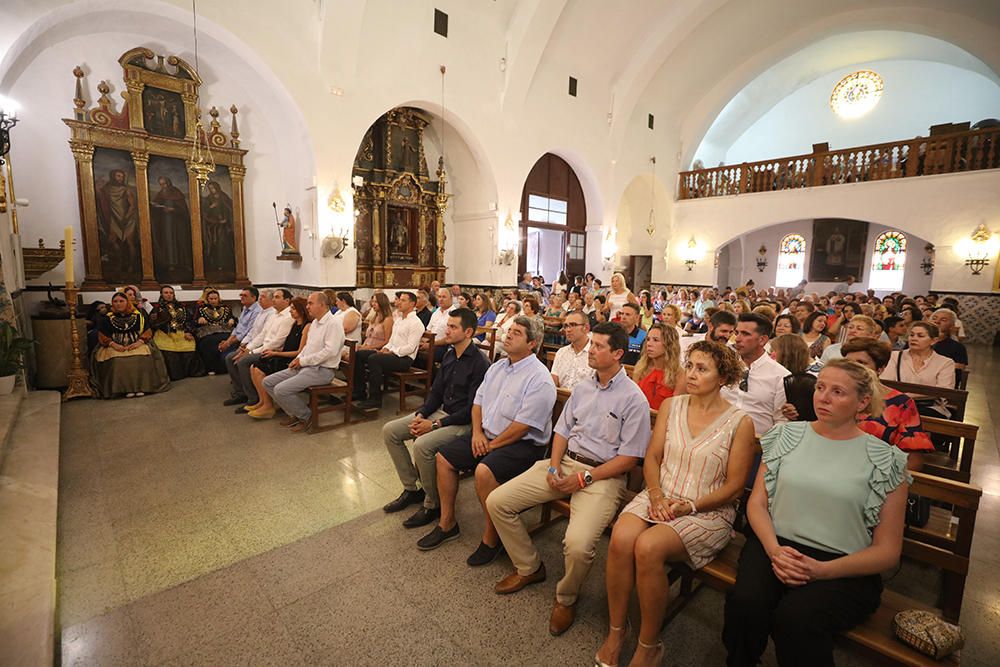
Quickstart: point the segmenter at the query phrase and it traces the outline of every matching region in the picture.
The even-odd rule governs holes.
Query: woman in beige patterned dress
[[[664,562],[684,562],[697,570],[711,560],[730,541],[736,501],[743,493],[754,455],[754,427],[749,417],[721,398],[720,389],[740,381],[743,365],[735,351],[714,341],[699,341],[690,346],[685,370],[687,395],[671,397],[661,405],[644,463],[645,489],[627,505],[614,525],[606,570],[610,631],[594,659],[598,666],[616,665],[625,637],[628,602],[633,587],[637,588],[642,618],[637,647],[630,666],[660,665],[665,649],[659,638],[668,597],[668,584]]]

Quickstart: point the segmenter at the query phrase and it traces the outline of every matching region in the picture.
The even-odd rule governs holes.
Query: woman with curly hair
[[[712,560],[730,541],[737,500],[741,497],[754,455],[754,426],[749,416],[726,401],[720,394],[721,387],[738,383],[744,367],[735,350],[714,341],[699,341],[690,346],[685,370],[687,394],[667,399],[661,406],[643,465],[646,488],[628,504],[615,523],[608,555],[606,575],[610,623],[608,633],[594,660],[598,665],[616,665],[626,635],[626,616],[632,589],[637,588],[642,620],[632,665],[660,665],[665,651],[659,638],[670,589],[664,562],[684,562],[696,570]]]

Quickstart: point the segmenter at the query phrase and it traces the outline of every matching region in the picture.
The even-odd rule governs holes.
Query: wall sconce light
[[[10,131],[18,122],[17,114],[18,106],[14,101],[0,95],[0,164],[3,164],[3,157],[10,151]]]
[[[970,237],[959,242],[958,247],[960,254],[965,257],[965,265],[971,269],[973,275],[979,275],[985,267],[990,264],[990,258],[997,254],[1000,244],[1000,239],[991,233],[985,224],[980,224]]]
[[[340,190],[335,184],[328,198],[327,204],[329,209],[335,213],[343,213],[346,209],[346,205]]]
[[[606,264],[611,264],[617,255],[618,249],[614,229],[609,227],[602,246],[602,255],[603,259]]]
[[[692,271],[699,259],[701,259],[702,254],[694,237],[692,236],[689,240],[683,254],[684,262],[688,270]]]
[[[518,239],[517,224],[515,223],[514,214],[508,212],[506,218],[500,227],[498,238],[498,262],[504,265],[511,265],[517,257],[517,243]],[[521,214],[517,214],[518,221]]]
[[[758,250],[758,256],[756,260],[756,265],[759,272],[763,272],[766,267],[767,267],[768,263],[766,256],[767,252],[766,246],[763,243]]]
[[[935,266],[935,261],[934,257],[935,253],[935,248],[933,244],[927,243],[924,249],[925,251],[925,256],[920,265],[925,275],[930,275],[933,273]]]

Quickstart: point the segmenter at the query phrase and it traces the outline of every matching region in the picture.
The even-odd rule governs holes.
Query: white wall
[[[992,271],[974,277],[951,247],[970,235],[978,224],[985,223],[996,229],[1000,214],[1000,169],[982,172],[918,177],[886,182],[859,183],[797,190],[680,201],[673,208],[676,239],[687,239],[691,234],[707,249],[719,248],[732,240],[734,232],[742,236],[787,221],[810,220],[816,218],[842,218],[870,221],[873,231],[879,226],[897,229],[934,244],[937,248],[936,265],[929,288],[936,291],[992,292]],[[711,255],[707,254],[692,272],[685,271],[681,262],[673,262],[665,273],[654,273],[653,282],[708,284],[714,282]],[[760,244],[751,237],[744,244],[744,274],[756,273],[754,258]],[[908,262],[922,258],[922,242],[908,255]],[[776,253],[777,244],[767,243],[769,250]],[[811,225],[802,230],[808,241]]]
[[[806,239],[806,248],[803,277],[808,279],[812,251],[813,219],[777,224],[745,234],[725,245],[723,250],[728,252],[730,258],[742,252],[742,260],[736,263],[745,268],[738,273],[732,270],[728,274],[728,285],[737,286],[752,278],[759,289],[775,286],[780,242],[787,234],[798,233]],[[931,288],[932,278],[923,273],[919,265],[924,256],[925,240],[912,233],[906,233],[907,241],[906,265],[904,271],[902,291],[908,294],[926,294]],[[869,224],[864,260],[864,275],[855,289],[867,289],[871,275],[870,267],[876,239],[882,232],[900,229],[873,223]],[[838,283],[810,282],[807,289],[811,292],[825,293],[835,288]],[[761,244],[767,247],[767,265],[762,272],[758,270],[756,262]],[[880,295],[891,290],[876,290]],[[719,276],[723,276],[721,258]],[[734,268],[732,258],[728,266]]]
[[[1000,86],[981,74],[947,64],[912,60],[865,63],[833,71],[800,88],[774,106],[727,148],[724,159],[726,165],[810,153],[814,143],[828,142],[834,149],[900,140],[920,135],[926,136],[931,125],[946,122],[976,121],[1000,116]],[[836,115],[829,106],[830,93],[843,76],[862,69],[872,69],[886,82],[883,95],[874,109],[860,118],[844,119]]]

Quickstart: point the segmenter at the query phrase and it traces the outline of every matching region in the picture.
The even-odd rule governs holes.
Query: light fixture
[[[602,254],[604,261],[608,264],[612,263],[617,254],[618,249],[617,246],[615,233],[613,228],[609,226],[602,246]]]
[[[656,159],[655,155],[650,157],[651,169],[650,205],[649,215],[646,229],[648,236],[653,236],[655,229],[655,187],[656,177],[655,175]]]
[[[934,272],[935,264],[934,256],[935,254],[935,248],[933,244],[927,243],[924,249],[926,254],[921,263],[920,266],[925,275],[930,275]]]
[[[197,181],[203,189],[207,186],[210,176],[215,172],[216,166],[205,129],[201,121],[200,107],[195,110],[196,115],[193,142],[188,167],[194,174]],[[196,0],[192,0],[193,29],[194,43],[195,72],[200,78],[198,41]]]
[[[985,224],[980,224],[969,238],[961,240],[957,246],[961,255],[965,257],[965,265],[971,269],[973,275],[979,275],[985,267],[990,264],[990,258],[996,255],[1000,246],[1000,238],[992,234]]]
[[[512,213],[508,212],[506,218],[500,227],[498,238],[498,261],[502,264],[507,265],[511,265],[517,256],[516,249],[518,235],[516,222]],[[521,214],[517,214],[518,220]]]
[[[861,117],[871,111],[878,103],[884,88],[884,81],[876,72],[869,70],[862,70],[850,74],[841,79],[834,88],[831,95],[829,104],[834,113],[845,119],[852,119]]]
[[[684,262],[688,270],[692,271],[697,262],[701,257],[702,254],[694,237],[692,236],[689,240],[686,247],[683,252]]]
[[[18,105],[8,98],[0,96],[0,165],[4,164],[4,158],[10,150],[10,131],[18,122],[17,113]]]
[[[758,256],[756,260],[756,265],[759,272],[763,272],[766,267],[767,267],[768,263],[766,255],[767,253],[767,248],[763,243],[758,250]]]

